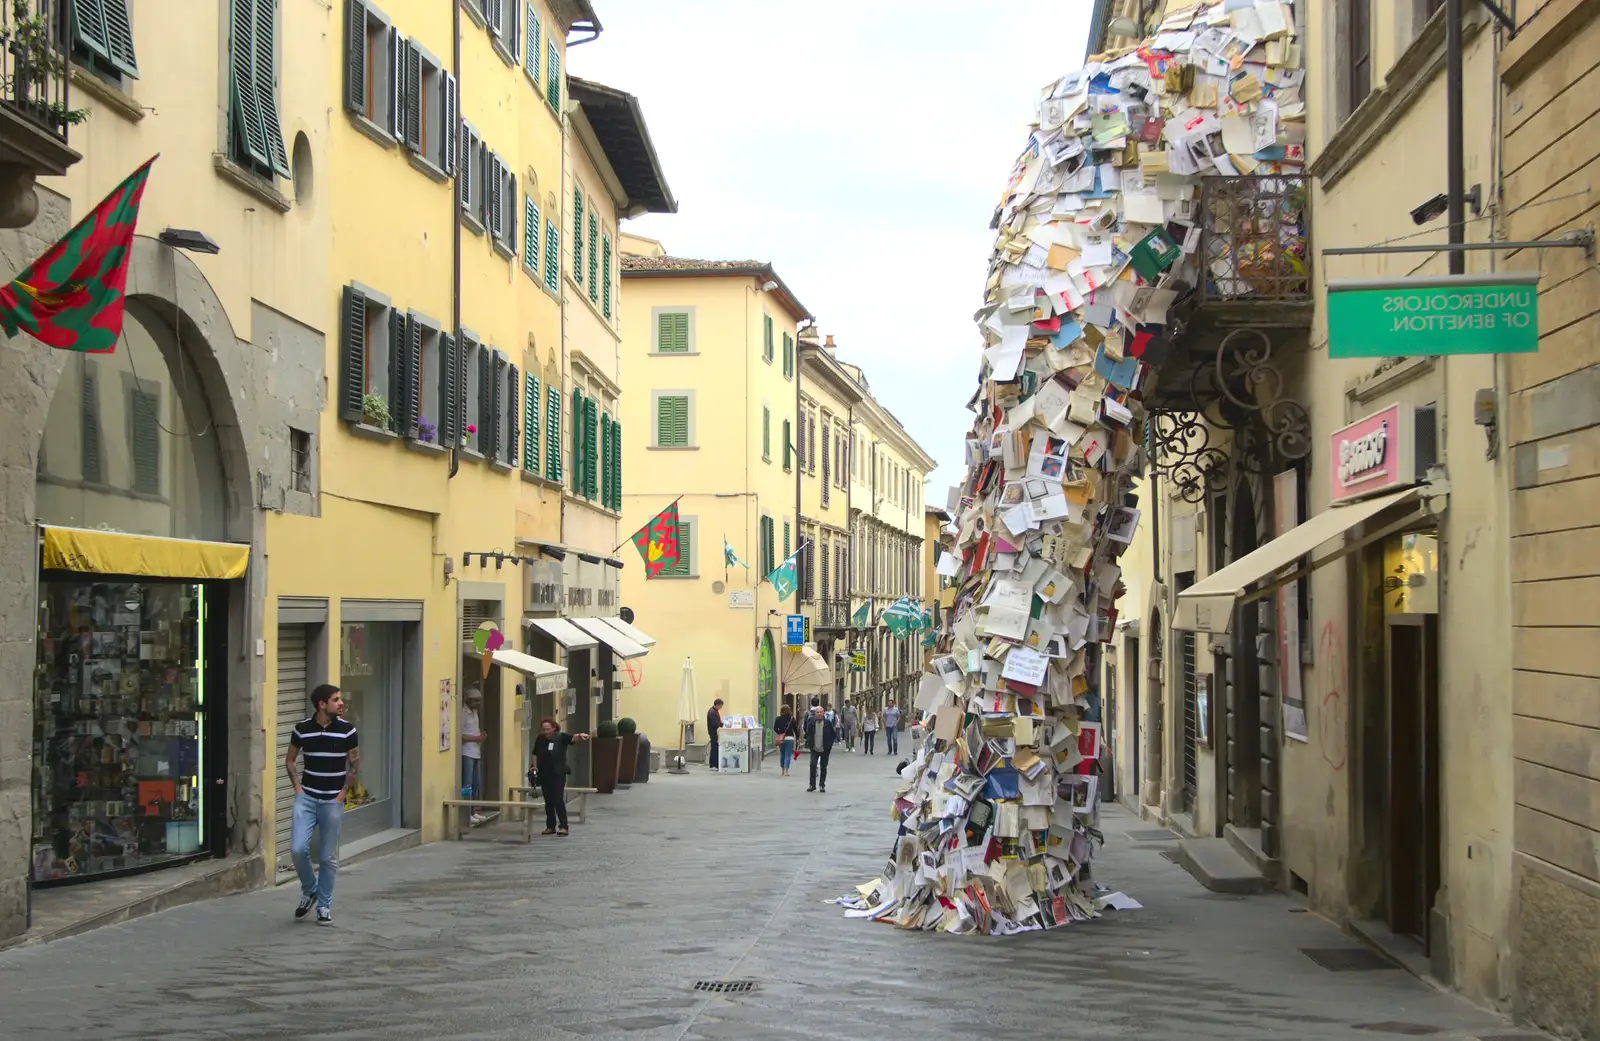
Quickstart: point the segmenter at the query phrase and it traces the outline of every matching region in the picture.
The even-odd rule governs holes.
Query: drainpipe
[[[846,698],[850,697],[854,674],[847,655],[853,654],[856,636],[853,621],[853,596],[857,549],[855,524],[852,512],[853,484],[853,467],[855,463],[854,424],[854,403],[847,406],[847,461],[845,477],[846,485],[846,513],[848,541],[847,564],[845,571],[845,595],[847,635],[846,646],[847,659],[846,670]]]
[[[800,327],[797,323],[795,338],[795,370],[794,379],[795,385],[796,427],[802,427],[799,442],[804,442],[805,435],[801,417],[802,387],[802,362],[805,346],[800,337]],[[795,461],[795,523],[796,547],[802,545],[804,541],[802,517],[802,488],[803,468],[800,464],[796,453]],[[802,586],[799,593],[806,592]]]
[[[461,208],[459,184],[452,182],[450,186],[452,237],[452,335],[456,336],[458,353],[460,349],[461,309],[461,269],[462,247]],[[456,75],[458,104],[456,125],[454,131],[457,144],[457,156],[453,157],[458,163],[460,155],[461,111],[459,100],[462,96],[461,9],[459,4],[452,4],[452,66]],[[453,479],[459,471],[459,431],[464,427],[465,419],[464,413],[457,420],[458,436],[450,448],[450,461],[447,479]],[[464,365],[457,368],[464,370]]]

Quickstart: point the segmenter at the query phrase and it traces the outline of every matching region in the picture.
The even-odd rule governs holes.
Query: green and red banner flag
[[[51,347],[85,353],[112,353],[123,326],[127,271],[140,203],[151,166],[157,157],[153,156],[120,184],[41,257],[0,290],[0,325],[10,336],[24,331]]]
[[[677,500],[666,507],[631,537],[643,559],[646,578],[658,577],[665,569],[676,567],[680,561],[679,516]]]

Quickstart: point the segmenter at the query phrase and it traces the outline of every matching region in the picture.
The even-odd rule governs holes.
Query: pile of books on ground
[[[948,507],[957,528],[956,551],[941,556],[943,614],[915,707],[933,721],[926,742],[904,769],[893,812],[900,829],[884,873],[841,901],[849,915],[930,930],[1007,934],[1089,920],[1108,906],[1138,906],[1095,885],[1101,742],[1098,645],[1112,637],[1122,585],[1119,556],[1134,538],[1141,512],[1131,486],[1143,464],[1145,410],[1140,398],[1168,346],[1170,310],[1205,279],[1235,296],[1251,293],[1251,265],[1279,265],[1294,242],[1250,238],[1248,257],[1227,237],[1200,258],[1199,185],[1204,176],[1282,176],[1303,161],[1304,107],[1292,4],[1230,1],[1172,11],[1141,45],[1100,56],[1045,88],[1027,146],[1018,159],[992,224],[997,234],[978,325],[985,346],[963,484],[951,489]]]

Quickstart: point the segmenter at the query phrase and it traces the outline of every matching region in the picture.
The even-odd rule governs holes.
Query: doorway
[[[1141,662],[1139,637],[1129,637],[1126,641],[1126,660],[1125,665],[1129,698],[1131,739],[1130,771],[1131,790],[1137,800],[1142,792],[1141,766],[1144,755],[1144,742],[1148,737],[1140,703],[1140,676]]]
[[[1386,921],[1392,933],[1417,939],[1430,954],[1429,920],[1441,875],[1439,846],[1438,635],[1437,615],[1394,615],[1386,620],[1386,693],[1388,728],[1388,749],[1386,855]]]
[[[1255,829],[1261,824],[1262,740],[1262,713],[1257,642],[1260,629],[1260,601],[1239,605],[1233,623],[1228,665],[1224,723],[1227,822],[1240,829]],[[1236,485],[1231,516],[1232,527],[1228,558],[1231,563],[1257,548],[1254,502],[1247,482],[1241,481]]]

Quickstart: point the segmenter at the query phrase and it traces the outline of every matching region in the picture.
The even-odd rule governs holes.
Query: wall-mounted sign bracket
[[[1320,250],[1323,256],[1432,253],[1437,252],[1453,253],[1476,251],[1506,251],[1528,249],[1567,248],[1583,248],[1588,258],[1593,259],[1595,254],[1596,235],[1594,228],[1572,230],[1559,239],[1524,241],[1450,244],[1393,245],[1342,247],[1330,247]]]

